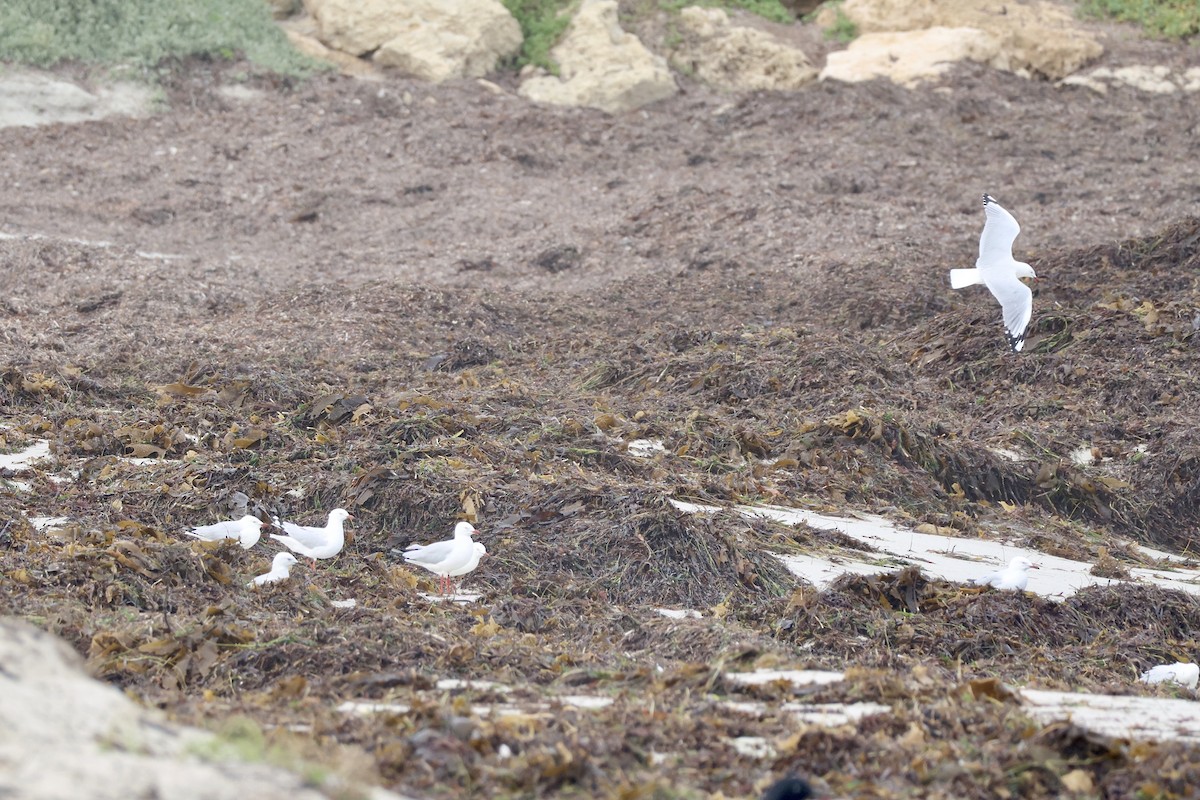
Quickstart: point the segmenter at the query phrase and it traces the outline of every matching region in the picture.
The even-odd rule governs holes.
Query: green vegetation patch
[[[1120,21],[1137,23],[1152,35],[1168,38],[1189,38],[1200,34],[1200,3],[1196,0],[1084,0],[1080,6],[1080,12],[1086,16],[1112,18]]]
[[[842,0],[829,0],[804,17],[805,22],[815,22],[821,10],[827,8],[832,9],[834,13],[834,19],[832,24],[824,29],[824,38],[845,44],[857,38],[859,34],[857,24],[842,10]]]
[[[782,23],[791,23],[795,21],[795,16],[777,0],[728,0],[728,2],[707,2],[687,3],[691,5],[709,5],[729,8],[734,7],[741,8],[771,21]]]
[[[559,41],[578,5],[578,0],[501,0],[520,25],[525,39],[521,52],[512,65],[518,69],[527,64],[534,64],[558,75],[558,68],[548,53]],[[707,7],[740,8],[775,22],[790,23],[796,19],[778,0],[651,0],[637,4],[633,11],[625,8],[623,13],[642,14],[656,10],[677,14],[682,8],[695,5]]]
[[[556,44],[569,23],[577,0],[502,0],[504,5],[521,26],[524,42],[514,64],[518,69],[528,64],[540,66],[557,75],[558,71],[557,65],[550,59],[549,51]]]
[[[659,4],[664,10],[677,11],[689,6],[716,7],[728,9],[735,8],[743,9],[771,21],[782,23],[792,23],[797,18],[778,0],[659,0]]]
[[[144,68],[152,67],[167,59],[203,56],[231,60],[241,55],[261,67],[283,75],[302,76],[320,69],[320,63],[296,51],[272,19],[267,5],[260,0],[4,0],[0,5],[0,60],[46,67],[70,60],[97,65],[127,64]]]

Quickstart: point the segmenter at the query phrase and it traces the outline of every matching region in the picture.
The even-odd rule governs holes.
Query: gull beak
[[[1032,569],[1040,569],[1040,565],[1038,564],[1031,564],[1030,567]]]

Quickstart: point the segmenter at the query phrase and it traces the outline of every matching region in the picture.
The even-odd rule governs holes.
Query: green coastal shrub
[[[520,25],[526,41],[513,66],[518,68],[531,63],[557,74],[557,67],[549,57],[549,51],[558,41],[569,23],[579,0],[501,0]],[[684,7],[691,5],[727,8],[740,8],[775,22],[788,23],[795,21],[794,16],[777,0],[643,0],[627,9],[623,6],[623,13],[633,16],[661,11],[676,13]]]
[[[1138,23],[1150,34],[1166,38],[1190,38],[1200,34],[1200,0],[1084,0],[1080,6],[1081,13],[1087,16],[1112,18],[1120,21]]]
[[[46,67],[71,60],[94,65],[128,65],[149,69],[167,59],[200,56],[231,60],[241,55],[262,68],[284,75],[301,76],[319,69],[319,63],[296,51],[276,24],[263,0],[3,0],[0,4],[0,60]]]

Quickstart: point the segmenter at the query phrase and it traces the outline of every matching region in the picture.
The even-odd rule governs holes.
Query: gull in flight
[[[1028,582],[1028,570],[1040,568],[1024,557],[1018,556],[1012,560],[1005,570],[990,573],[972,580],[973,584],[990,586],[995,589],[1024,591]]]
[[[1020,227],[1011,214],[998,204],[996,200],[985,192],[983,199],[986,221],[980,238],[979,255],[975,268],[950,269],[951,288],[958,289],[981,283],[987,286],[1002,308],[1004,325],[1009,342],[1014,352],[1022,351],[1026,331],[1032,315],[1032,291],[1020,279],[1025,278],[1037,279],[1036,273],[1027,263],[1015,261],[1012,255],[1012,244],[1020,232]]]
[[[275,525],[284,531],[285,535],[270,534],[271,538],[275,539],[292,551],[313,560],[333,558],[343,549],[345,541],[343,524],[346,520],[354,518],[346,510],[339,508],[330,512],[326,526],[321,528],[302,526],[275,518]]]
[[[271,584],[287,580],[290,576],[290,568],[298,562],[291,552],[279,552],[273,558],[271,570],[256,577],[247,583],[247,587],[260,586]]]
[[[224,539],[237,539],[243,548],[250,549],[259,541],[263,524],[262,520],[253,515],[247,515],[237,520],[224,521],[209,525],[194,528],[185,534],[206,541],[218,541]]]

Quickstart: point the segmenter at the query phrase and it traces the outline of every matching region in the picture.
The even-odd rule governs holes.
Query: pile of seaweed
[[[946,584],[913,571],[844,579],[822,592],[792,576],[772,554],[846,545],[834,535],[725,513],[687,515],[672,499],[722,506],[757,502],[876,512],[970,537],[1001,527],[1042,551],[1106,563],[1112,575],[1148,559],[1115,535],[1189,551],[1200,519],[1195,336],[1198,220],[1187,220],[1149,239],[1043,258],[1026,354],[1007,353],[991,299],[912,292],[898,314],[872,311],[834,271],[799,289],[786,273],[703,272],[680,302],[661,308],[672,282],[642,277],[586,304],[576,298],[408,288],[382,282],[355,289],[310,285],[267,299],[234,291],[218,304],[184,302],[187,287],[126,271],[122,252],[61,243],[11,242],[10,261],[30,278],[13,289],[0,340],[5,449],[48,439],[53,458],[17,474],[0,494],[3,607],[66,637],[105,679],[195,722],[245,714],[275,736],[292,727],[361,752],[388,786],[445,797],[482,788],[495,795],[688,796],[670,787],[740,796],[762,789],[757,776],[798,765],[843,792],[864,786],[885,797],[922,787],[929,797],[1058,796],[1067,784],[1178,795],[1194,776],[1183,746],[1105,743],[1069,727],[1037,728],[987,680],[1121,692],[1156,691],[1131,683],[1143,667],[1193,654],[1200,607],[1189,595],[1127,584],[1085,590],[1061,603]],[[352,539],[338,560],[297,567],[293,581],[260,593],[243,586],[270,561],[266,549],[185,541],[183,529],[243,511],[316,523],[334,506],[353,512]],[[886,703],[893,711],[855,725],[799,731],[780,705],[791,690],[730,688],[724,671],[774,665],[855,668],[842,685],[818,690],[805,701]],[[404,565],[397,551],[410,542],[445,538],[458,518],[474,520],[491,555],[467,581],[483,598],[470,606],[430,603],[431,577]],[[402,705],[409,711],[356,717],[335,709],[354,697]],[[460,695],[438,686],[439,677],[483,679],[507,686]],[[775,753],[765,762],[733,749],[730,740],[764,737]],[[585,692],[612,701],[600,710],[565,709],[560,696]],[[725,699],[767,701],[764,714],[732,713]],[[517,706],[511,718],[475,712],[480,703]],[[32,517],[64,517],[68,521],[35,527]],[[42,308],[57,314],[58,328],[46,328]]]

